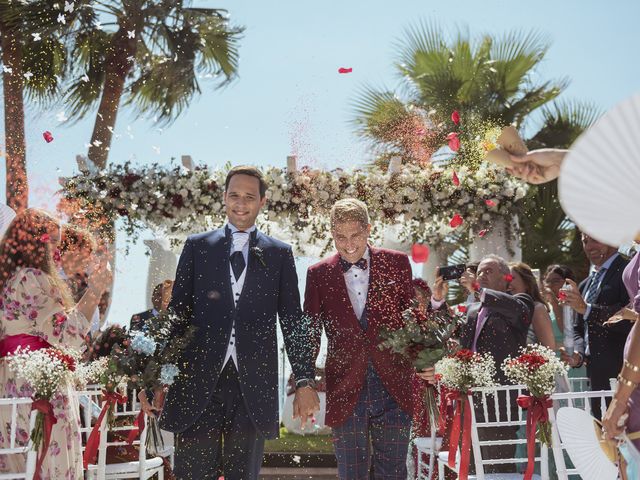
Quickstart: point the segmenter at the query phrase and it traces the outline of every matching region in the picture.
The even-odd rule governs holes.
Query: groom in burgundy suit
[[[354,198],[337,201],[331,212],[331,231],[338,253],[308,268],[304,307],[311,320],[315,360],[319,351],[321,334],[323,327],[328,337],[328,353],[326,363],[327,401],[326,424],[332,427],[340,479],[368,479],[371,466],[371,445],[373,448],[373,466],[376,478],[405,480],[407,476],[406,463],[412,412],[412,378],[415,372],[411,364],[399,355],[378,348],[380,329],[398,327],[402,321],[402,312],[409,307],[414,296],[411,267],[407,256],[399,252],[371,247],[367,244],[371,227],[366,205]]]

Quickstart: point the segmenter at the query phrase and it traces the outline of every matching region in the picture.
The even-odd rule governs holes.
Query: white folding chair
[[[7,433],[8,437],[5,441],[8,441],[9,445],[0,449],[0,456],[22,455],[26,454],[25,470],[20,472],[15,472],[0,474],[0,480],[31,480],[35,474],[35,470],[37,453],[33,448],[31,441],[25,446],[17,445],[18,431],[19,427],[18,422],[18,409],[21,407],[29,408],[32,403],[32,398],[0,398],[0,409],[5,410],[11,409],[11,419]],[[29,419],[29,433],[34,428],[37,411],[31,411]]]
[[[483,428],[514,427],[526,428],[527,412],[517,405],[517,412],[512,412],[511,396],[521,395],[526,391],[526,387],[519,385],[505,385],[496,387],[473,389],[469,397],[469,402],[471,406],[471,441],[474,459],[476,475],[469,475],[469,479],[482,480],[522,480],[523,473],[484,473],[484,465],[511,464],[522,464],[526,466],[529,458],[511,458],[499,459],[483,458],[481,447],[494,446],[508,446],[522,444],[526,445],[526,438],[520,439],[516,437],[505,439],[486,441],[480,441],[478,431]],[[549,480],[548,463],[548,450],[536,439],[540,454],[535,457],[535,462],[540,465],[540,474],[532,477],[543,480]],[[448,452],[441,452],[438,456],[438,465],[439,479],[444,480],[444,467],[448,465]],[[479,422],[476,416],[476,408],[482,408],[483,420]],[[454,471],[459,472],[460,453],[458,449]],[[490,413],[494,414],[496,418],[491,418]]]
[[[435,428],[430,437],[418,437],[413,440],[412,444],[415,448],[417,455],[417,480],[431,480],[434,470],[436,457],[442,445],[442,438],[436,436]],[[413,455],[409,461],[413,461]],[[428,457],[428,461],[424,458]]]
[[[590,390],[590,381],[588,377],[569,377],[569,381],[570,387],[571,392],[582,392]]]
[[[613,391],[607,390],[601,391],[589,391],[552,394],[551,398],[560,408],[565,407],[579,408],[589,412],[595,407],[600,411],[601,417],[605,414],[607,407],[606,401],[613,397]],[[559,433],[556,420],[556,410],[553,408],[549,408],[549,417],[552,427],[552,450],[558,477],[559,480],[568,480],[569,476],[580,478],[579,472],[574,468],[568,469],[566,465],[564,453],[565,448]]]
[[[97,480],[135,479],[146,480],[157,474],[159,480],[164,480],[164,467],[162,457],[147,458],[146,447],[146,420],[138,439],[132,443],[138,447],[138,461],[115,463],[107,463],[107,448],[113,446],[127,446],[126,440],[108,440],[107,417],[105,416],[99,427],[100,435],[97,464],[89,464],[87,468],[87,478]],[[139,411],[126,405],[117,405],[115,415],[117,424],[119,419],[130,418],[128,425],[114,427],[109,431],[127,433],[131,431],[135,419]],[[93,408],[84,408],[84,424],[81,428],[82,443],[83,451],[95,423],[92,413]],[[85,390],[76,392],[79,398],[85,397],[81,402],[102,405],[102,392],[97,390]]]

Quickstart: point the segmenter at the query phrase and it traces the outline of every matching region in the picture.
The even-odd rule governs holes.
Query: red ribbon
[[[46,399],[40,399],[33,402],[31,408],[33,410],[37,410],[44,418],[44,428],[43,443],[41,448],[37,455],[35,472],[33,480],[41,480],[40,472],[50,444],[51,436],[53,425],[57,423],[57,419],[55,417],[52,404]]]
[[[116,392],[109,392],[103,391],[104,402],[103,407],[87,441],[86,447],[83,456],[83,464],[85,469],[88,468],[88,463],[95,463],[100,441],[100,427],[106,413],[117,403],[126,405],[127,397]]]
[[[535,435],[538,422],[545,423],[549,421],[548,414],[548,410],[553,404],[549,396],[538,397],[522,395],[517,398],[517,402],[520,407],[527,410],[527,415],[526,432],[527,442],[528,462],[526,471],[524,476],[524,480],[531,480],[534,472],[535,460]]]
[[[143,410],[141,410],[138,415],[133,425],[134,428],[131,430],[127,438],[127,443],[132,446],[133,441],[136,439],[140,432],[140,426],[144,426],[144,420],[145,414]]]
[[[471,409],[472,407],[467,394],[462,392],[449,390],[446,396],[446,402],[455,402],[456,406],[451,430],[449,447],[448,466],[455,469],[457,449],[459,444],[462,426],[462,439],[460,468],[458,474],[458,480],[467,480],[469,471],[471,444]]]
[[[0,341],[0,357],[5,357],[14,353],[20,346],[31,351],[36,351],[45,348],[51,347],[51,345],[45,340],[38,336],[26,334],[18,334],[6,336]]]

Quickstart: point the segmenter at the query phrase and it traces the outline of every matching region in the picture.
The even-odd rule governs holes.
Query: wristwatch
[[[296,382],[296,390],[300,388],[306,387],[310,387],[314,389],[316,389],[316,381],[313,379],[308,379],[304,378],[306,379],[301,379]]]

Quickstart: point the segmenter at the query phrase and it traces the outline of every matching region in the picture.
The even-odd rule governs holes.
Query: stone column
[[[149,240],[144,240],[144,244],[149,248],[150,252],[149,268],[147,277],[146,296],[147,308],[152,308],[151,299],[153,288],[160,283],[167,279],[175,279],[177,264],[177,258],[175,253],[171,250],[169,240],[165,237],[161,238],[156,238]]]
[[[488,254],[496,254],[502,257],[509,262],[519,262],[522,258],[522,253],[517,216],[509,220],[505,219],[499,219],[494,221],[493,227],[489,229],[486,235],[482,238],[476,235],[474,240],[469,249],[469,261],[478,261]],[[505,238],[505,226],[507,221],[511,221],[512,226],[511,231],[515,233],[514,238]],[[508,252],[510,248],[513,253]]]

